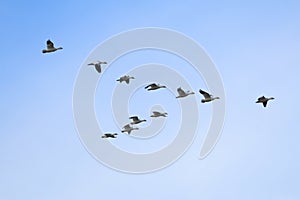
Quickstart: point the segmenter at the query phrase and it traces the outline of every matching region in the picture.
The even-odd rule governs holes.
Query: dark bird
[[[116,133],[106,133],[100,137],[105,138],[116,138],[116,135],[119,135]]]
[[[137,116],[133,116],[128,119],[130,119],[133,121],[129,124],[137,124],[142,122],[146,122],[146,121],[144,118],[143,120],[139,119]]]
[[[63,49],[62,47],[57,47],[59,48],[54,47],[54,46],[53,42],[49,39],[49,41],[48,39],[46,43],[47,45],[47,49],[42,50],[42,53],[46,53],[55,52],[55,51]]]
[[[276,98],[273,97],[267,98],[263,96],[261,96],[261,98],[260,96],[256,102],[257,103],[262,103],[264,107],[266,107],[269,100],[273,100]]]
[[[162,88],[166,88],[166,86],[157,84],[155,83],[153,83],[148,85],[144,88],[148,90],[148,91],[153,90],[154,90]]]

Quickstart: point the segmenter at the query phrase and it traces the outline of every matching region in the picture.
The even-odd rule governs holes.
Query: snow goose
[[[59,48],[54,47],[54,46],[53,42],[49,39],[46,41],[47,47],[47,49],[42,50],[42,53],[48,53],[55,52],[55,51],[63,49],[62,47],[57,47]]]
[[[122,132],[121,130],[122,133],[127,132],[129,134],[132,132],[130,131],[137,130],[139,129],[131,126],[129,125],[131,124],[128,124],[124,126]]]
[[[163,112],[154,111],[152,112],[153,114],[149,117],[167,117],[167,114],[169,113]]]
[[[124,80],[128,85],[129,83],[131,78],[132,79],[136,79],[134,77],[126,75],[123,76],[116,80],[117,82],[118,80],[121,84]]]
[[[210,94],[200,89],[199,91],[201,95],[202,94],[204,97],[205,98],[200,101],[203,103],[204,103],[212,101],[217,99],[221,99],[218,97],[214,97]]]
[[[107,64],[107,62],[103,61],[97,61],[95,62],[90,63],[87,65],[92,66],[94,66],[97,72],[100,73],[101,73],[102,69],[101,71],[101,65],[103,64]]]
[[[186,91],[184,91],[181,87],[177,88],[177,91],[179,95],[175,98],[180,98],[185,97],[189,95],[194,94],[194,92]]]

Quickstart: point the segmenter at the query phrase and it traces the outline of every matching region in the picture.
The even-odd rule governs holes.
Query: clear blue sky
[[[298,200],[300,196],[299,187],[300,151],[298,126],[300,109],[296,102],[299,98],[300,72],[300,1],[225,1],[148,1],[104,1],[53,1],[49,2],[29,1],[1,1],[0,6],[1,37],[0,108],[0,200],[34,200],[129,199],[141,199],[145,200],[162,199],[202,199],[217,200],[221,199],[240,200]],[[211,57],[221,74],[226,92],[226,120],[222,135],[214,151],[204,160],[197,160],[204,133],[200,131],[194,143],[184,156],[171,166],[155,173],[136,175],[117,172],[100,164],[87,152],[81,143],[75,128],[72,109],[72,96],[74,84],[79,68],[93,49],[106,39],[122,31],[151,26],[173,29],[188,35],[202,45]],[[50,38],[59,46],[65,47],[62,51],[47,55],[42,54],[41,50],[45,47],[45,41]],[[270,103],[267,109],[254,103],[259,95],[274,96],[275,100]],[[205,86],[201,77],[197,88],[197,82],[192,82],[197,89]]]

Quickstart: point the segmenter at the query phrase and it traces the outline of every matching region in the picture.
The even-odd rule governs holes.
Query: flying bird
[[[204,103],[212,101],[216,99],[221,99],[218,97],[212,97],[214,96],[200,89],[199,91],[201,95],[202,94],[204,97],[205,98],[200,101],[203,103]]]
[[[54,46],[53,42],[49,39],[46,41],[47,47],[47,49],[42,50],[42,53],[48,53],[55,52],[55,51],[63,49],[62,47],[57,47],[59,48],[54,47]]]
[[[137,124],[142,122],[146,122],[146,120],[144,119],[140,120],[142,119],[140,119],[136,116],[133,116],[128,119],[130,119],[133,121],[129,124]]]
[[[184,91],[180,86],[178,89],[177,87],[178,96],[175,98],[180,98],[185,97],[189,95],[194,94],[194,92],[186,91]]]
[[[126,75],[123,76],[116,80],[117,82],[118,80],[121,84],[124,80],[128,85],[129,83],[131,78],[132,79],[136,79],[134,77]]]
[[[149,117],[167,117],[167,114],[169,113],[163,112],[154,111],[152,112],[153,114]]]
[[[166,86],[157,84],[155,83],[153,83],[148,85],[144,88],[148,90],[148,91],[152,90],[156,90],[162,88],[166,88]]]
[[[273,100],[276,98],[272,97],[267,98],[263,96],[261,96],[261,98],[260,96],[256,102],[257,103],[262,103],[264,107],[266,107],[269,100]]]
[[[101,73],[102,69],[101,71],[101,65],[103,64],[107,64],[107,62],[103,61],[97,61],[95,62],[90,63],[87,65],[92,66],[94,66],[97,72],[100,73]]]
[[[119,134],[115,133],[105,133],[105,134],[100,137],[103,138],[117,138],[115,137]]]
[[[121,130],[122,133],[127,132],[129,134],[132,132],[130,131],[137,130],[139,129],[131,126],[129,125],[131,124],[128,124],[124,126],[122,132]]]

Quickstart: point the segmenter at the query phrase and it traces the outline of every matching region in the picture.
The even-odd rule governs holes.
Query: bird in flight
[[[167,117],[167,114],[169,113],[163,112],[154,111],[152,112],[153,114],[149,117]]]
[[[142,119],[140,119],[136,116],[132,116],[128,119],[131,119],[133,121],[129,124],[137,124],[142,122],[146,122],[146,120],[144,119],[140,120]]]
[[[124,126],[122,132],[121,130],[122,133],[127,132],[129,134],[132,132],[130,131],[137,130],[139,129],[131,126],[129,125],[131,124],[128,124]]]
[[[260,96],[256,102],[257,103],[262,103],[264,107],[266,107],[269,100],[273,100],[276,98],[272,97],[266,98],[265,96],[261,96],[261,98]]]
[[[166,86],[157,84],[155,83],[153,83],[148,85],[144,88],[147,89],[148,91],[155,90],[162,88],[166,88]]]
[[[103,61],[97,61],[95,62],[90,63],[87,65],[92,66],[94,66],[97,72],[100,73],[101,73],[102,69],[101,71],[101,65],[103,64],[107,64],[107,62]]]
[[[46,41],[47,47],[47,49],[42,50],[42,53],[48,53],[55,52],[55,51],[63,49],[62,47],[57,47],[59,48],[54,47],[54,46],[53,42],[49,39]]]
[[[178,96],[175,98],[180,98],[185,97],[189,95],[194,94],[194,92],[186,91],[184,91],[180,86],[178,89],[177,87]]]
[[[212,97],[214,96],[200,89],[199,91],[201,95],[202,94],[204,97],[205,98],[200,101],[203,103],[204,103],[212,101],[216,99],[221,99],[218,97]]]
[[[119,134],[115,133],[106,133],[100,137],[105,138],[117,138],[115,137]]]
[[[124,80],[128,85],[129,83],[131,78],[132,79],[136,79],[134,77],[126,75],[123,76],[116,80],[117,82],[118,80],[121,84]]]

